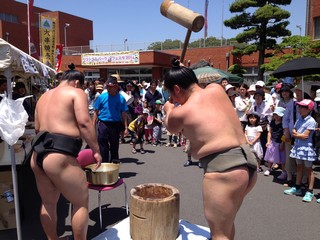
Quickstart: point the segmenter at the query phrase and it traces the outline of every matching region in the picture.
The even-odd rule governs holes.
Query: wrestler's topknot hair
[[[179,59],[178,59],[174,57],[171,59],[171,62],[172,68],[180,68],[180,63]]]
[[[175,57],[171,59],[171,63],[172,67],[167,73],[164,78],[164,83],[165,87],[169,90],[173,90],[175,84],[176,85],[177,85],[184,89],[187,89],[190,85],[195,83],[198,84],[198,79],[197,79],[195,74],[192,69],[189,68],[181,65],[179,59]]]
[[[81,72],[77,70],[75,70],[75,65],[72,63],[68,65],[69,69],[70,70],[66,70],[62,75],[61,78],[62,82],[63,80],[72,81],[79,80],[81,86],[82,85],[84,84],[84,74]]]
[[[75,70],[75,65],[72,63],[68,65],[69,69],[71,70]]]

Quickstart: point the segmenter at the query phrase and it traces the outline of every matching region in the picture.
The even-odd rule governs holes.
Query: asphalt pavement
[[[235,239],[241,240],[274,239],[284,240],[319,239],[320,233],[320,204],[316,203],[316,198],[310,203],[304,203],[301,196],[289,196],[282,193],[285,188],[282,183],[277,181],[275,177],[281,174],[279,170],[267,177],[260,173],[255,187],[247,196],[244,201],[235,221],[236,233]],[[138,150],[136,154],[131,153],[132,146],[128,143],[120,144],[120,156],[121,162],[120,175],[126,182],[128,199],[130,202],[130,190],[137,185],[148,183],[163,183],[176,187],[180,193],[180,218],[191,223],[207,227],[208,226],[204,217],[203,210],[201,187],[203,172],[196,164],[188,167],[183,166],[187,158],[182,147],[168,147],[164,144],[160,146],[145,145],[146,154],[141,154]],[[40,201],[35,186],[33,174],[30,170],[19,168],[19,183],[22,220],[22,233],[23,239],[32,240],[45,239],[38,216]],[[111,191],[101,193],[103,221],[103,232],[127,217],[124,202],[124,194],[123,185]],[[88,239],[91,239],[100,234],[99,223],[97,192],[89,189],[90,193]],[[59,204],[58,214],[59,218],[58,231],[61,236],[71,236],[70,213],[70,204],[61,197]],[[316,197],[320,199],[320,165],[314,165],[316,179],[314,191]],[[16,230],[0,230],[0,239],[7,239],[12,240],[16,239]],[[165,143],[165,135],[163,135]]]

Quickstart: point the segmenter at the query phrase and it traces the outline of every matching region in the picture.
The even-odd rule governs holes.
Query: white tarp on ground
[[[189,222],[184,220],[180,220],[179,223],[179,232],[177,238],[177,240],[206,240],[210,238],[210,232],[209,228],[193,224]],[[128,216],[127,218],[123,220],[114,226],[110,228],[96,237],[91,240],[129,240],[131,239],[130,234],[130,219]]]

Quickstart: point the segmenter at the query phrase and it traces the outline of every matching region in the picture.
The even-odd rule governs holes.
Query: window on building
[[[100,78],[100,74],[99,71],[86,71],[84,72],[85,76],[85,80],[90,81],[95,80]]]
[[[119,73],[118,74],[120,75],[121,79],[125,81],[132,80],[138,80],[138,82],[141,82],[143,80],[150,82],[152,78],[152,69],[150,68],[125,68],[121,69],[108,69],[108,74],[110,75]]]
[[[132,75],[133,74],[139,74],[139,69],[137,68],[130,68],[128,69],[120,69],[120,75],[128,74]]]
[[[320,39],[320,17],[316,17],[315,19],[314,17],[314,39]]]
[[[17,16],[5,13],[0,13],[0,20],[13,23],[18,23],[18,18]]]
[[[140,71],[141,74],[152,74],[152,69],[150,68],[141,68]]]

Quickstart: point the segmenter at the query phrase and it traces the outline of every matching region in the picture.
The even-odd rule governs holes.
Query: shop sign
[[[90,53],[82,54],[81,57],[81,64],[84,66],[108,65],[122,65],[139,64],[139,52],[137,51],[123,51],[121,52],[110,52],[94,53]]]

